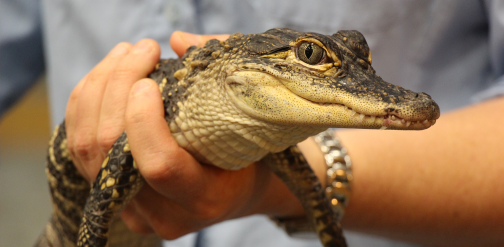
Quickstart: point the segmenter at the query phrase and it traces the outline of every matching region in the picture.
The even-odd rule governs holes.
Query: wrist
[[[351,188],[350,184],[353,178],[351,168],[351,162],[345,148],[343,148],[333,130],[329,129],[299,144],[298,145],[308,163],[317,176],[322,186],[325,197],[324,201],[331,207],[333,215],[335,221],[339,222],[342,218],[349,201]],[[312,236],[314,230],[313,222],[305,217],[274,217],[273,220],[287,232],[290,236],[297,237],[301,237]]]

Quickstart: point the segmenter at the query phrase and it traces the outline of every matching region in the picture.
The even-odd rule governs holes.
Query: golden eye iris
[[[298,58],[302,61],[308,64],[313,65],[317,64],[323,59],[325,54],[325,50],[318,45],[314,43],[309,42],[305,42],[300,45],[297,52]]]

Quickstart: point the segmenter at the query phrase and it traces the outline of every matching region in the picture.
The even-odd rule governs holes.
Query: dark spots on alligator
[[[209,49],[205,48],[203,48],[202,51],[203,55],[206,56],[210,56],[211,55],[213,51]]]
[[[401,110],[399,109],[394,108],[392,107],[388,107],[390,108],[386,108],[385,111],[387,114],[391,115],[392,113],[399,114],[400,114]]]
[[[117,180],[118,180],[118,184],[124,185],[129,183],[129,180],[131,176],[132,175],[128,173],[124,173],[119,176]]]

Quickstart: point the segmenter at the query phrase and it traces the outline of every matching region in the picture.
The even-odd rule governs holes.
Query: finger
[[[150,185],[157,191],[162,192],[166,197],[178,199],[200,194],[198,190],[201,186],[204,180],[200,173],[202,168],[196,160],[188,153],[180,147],[171,134],[168,126],[164,117],[164,108],[159,89],[156,83],[149,79],[142,79],[133,86],[128,102],[126,116],[126,128],[131,149],[136,162],[138,164],[140,171]],[[174,185],[179,186],[185,183],[188,187],[184,191],[173,188]]]
[[[180,31],[175,31],[172,35],[170,39],[170,44],[172,48],[179,57],[182,57],[186,50],[191,46],[203,47],[207,41],[212,39],[223,40],[227,39],[229,36],[228,34],[212,35],[198,35],[184,32]]]
[[[96,130],[98,123],[102,96],[108,79],[112,71],[123,58],[127,55],[131,48],[131,44],[127,43],[121,43],[114,47],[109,54],[78,84],[82,85],[78,92],[78,98],[73,98],[69,108],[67,117],[69,121],[67,127],[67,140],[75,164],[80,173],[90,181],[98,171],[89,172],[87,163],[98,160],[98,164],[103,157],[100,157],[96,144]]]
[[[172,240],[192,232],[197,231],[211,224],[206,221],[203,221],[185,207],[161,195],[147,185],[143,187],[133,200],[137,216],[141,215],[142,218],[129,219],[127,225],[136,228],[135,224],[139,223],[143,224],[147,223],[156,233],[159,236],[164,239]]]
[[[139,206],[136,205],[136,200],[132,200],[120,214],[121,218],[128,227],[130,229],[134,232],[142,234],[149,234],[154,233],[154,231],[147,220],[145,218],[141,213],[142,211]],[[144,186],[145,187],[149,185]]]
[[[128,102],[126,114],[126,129],[132,153],[142,175],[146,180],[149,186],[143,187],[134,200],[141,213],[158,234],[165,239],[173,239],[206,226],[201,220],[195,220],[194,210],[189,210],[181,205],[180,201],[190,201],[199,194],[192,189],[199,190],[201,179],[198,173],[200,166],[185,150],[181,149],[171,135],[164,116],[164,108],[159,89],[156,83],[149,79],[142,79],[133,85]],[[135,225],[134,219],[126,219],[127,225]],[[154,190],[151,186],[157,187]],[[181,191],[181,187],[186,188]],[[182,164],[178,166],[174,164]]]
[[[126,107],[126,103],[132,84],[138,80],[147,76],[152,71],[159,60],[160,56],[160,46],[153,40],[145,39],[140,41],[136,44],[128,55],[123,58],[111,75],[108,82],[105,90],[101,107],[100,118],[98,132],[98,144],[101,150],[103,156],[106,154],[114,142],[125,129],[125,124],[124,115]]]

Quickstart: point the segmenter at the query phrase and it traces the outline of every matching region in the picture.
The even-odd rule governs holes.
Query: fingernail
[[[120,43],[114,47],[110,52],[111,55],[123,55],[129,52],[129,46],[125,43]]]
[[[132,89],[131,91],[133,96],[137,95],[142,92],[146,90],[150,87],[150,83],[149,80],[145,79],[142,79],[134,84]]]
[[[135,53],[147,53],[151,51],[152,49],[152,47],[149,41],[145,40],[141,40],[134,46],[133,51]]]

